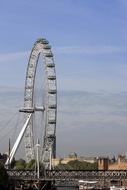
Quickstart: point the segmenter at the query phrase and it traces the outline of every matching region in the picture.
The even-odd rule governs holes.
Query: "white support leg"
[[[7,160],[5,164],[6,165],[10,164],[11,163],[14,156],[19,146],[24,134],[28,124],[29,124],[30,118],[31,120],[32,112],[28,117],[20,133],[19,134],[19,135],[10,153],[9,158],[7,158]]]

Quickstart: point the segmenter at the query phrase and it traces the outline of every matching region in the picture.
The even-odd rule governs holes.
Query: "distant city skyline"
[[[0,67],[0,121],[0,152],[6,152],[8,148],[8,138],[11,137],[13,142],[14,130],[18,134],[19,129],[16,125],[18,108],[23,105],[24,82],[29,55],[32,47],[37,38],[44,37],[49,40],[53,50],[56,67],[58,92],[58,111],[57,134],[57,155],[67,155],[71,152],[76,152],[80,155],[102,155],[123,153],[127,152],[127,69],[127,27],[126,23],[127,17],[127,0],[77,0],[60,0],[38,0],[37,2],[30,0],[18,2],[15,0],[10,1],[8,0],[1,1],[0,9]],[[8,120],[14,117],[14,121],[8,125]]]

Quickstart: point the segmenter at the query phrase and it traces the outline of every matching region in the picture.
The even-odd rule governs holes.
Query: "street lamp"
[[[52,148],[50,146],[49,150],[50,156],[50,163],[49,168],[51,171],[52,167]]]
[[[40,171],[39,160],[40,162],[39,155],[39,147],[40,149],[39,139],[37,139],[37,144],[35,145],[36,147],[36,155],[37,169],[37,177],[39,180],[40,176]]]

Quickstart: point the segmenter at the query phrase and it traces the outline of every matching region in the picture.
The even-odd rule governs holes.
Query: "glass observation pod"
[[[31,57],[32,59],[36,59],[36,55],[32,54]]]
[[[46,52],[45,57],[53,57],[53,53],[47,53]]]
[[[37,44],[37,43],[48,44],[49,43],[48,40],[44,39],[45,38],[41,38],[39,39],[34,43]]]
[[[43,48],[43,49],[50,50],[51,48],[51,46],[49,45],[45,45]]]
[[[53,63],[47,63],[46,66],[49,67],[55,67],[55,64]]]
[[[34,87],[32,86],[26,86],[25,89],[32,89]]]
[[[49,42],[45,39],[44,38],[41,42],[43,43],[41,44],[49,44]]]
[[[29,67],[29,68],[33,68],[34,66],[34,64],[30,64]]]
[[[50,131],[48,131],[47,138],[55,140],[55,136],[53,132],[50,133]]]
[[[49,119],[48,122],[50,124],[56,124],[56,120],[54,119]]]
[[[57,90],[56,92],[56,89],[49,89],[48,92],[50,94],[56,94]]]
[[[52,75],[48,76],[48,79],[51,80],[55,80],[56,78],[56,76]]]
[[[28,75],[27,78],[33,78],[35,76],[31,75]]]
[[[49,44],[49,42],[45,39],[41,42],[44,44]]]
[[[57,105],[55,104],[51,104],[53,105],[49,105],[48,108],[51,109],[56,109]]]

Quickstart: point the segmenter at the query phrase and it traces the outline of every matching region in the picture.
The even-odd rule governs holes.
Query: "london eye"
[[[19,110],[24,113],[25,117],[25,123],[14,145],[10,154],[10,158],[7,160],[6,164],[11,161],[22,139],[23,138],[24,138],[25,144],[25,149],[26,159],[28,163],[31,159],[35,159],[35,143],[36,139],[34,139],[34,130],[37,126],[35,122],[34,121],[34,114],[38,112],[42,112],[42,117],[43,119],[41,120],[42,124],[41,127],[43,128],[44,132],[42,137],[41,138],[42,143],[41,148],[41,161],[44,165],[45,168],[49,168],[50,161],[50,157],[55,158],[56,154],[56,126],[57,104],[57,93],[56,76],[54,60],[52,50],[51,52],[51,47],[46,39],[40,38],[42,39],[39,39],[35,42],[31,52],[30,55],[27,68],[25,84],[24,101],[24,107]],[[43,93],[43,97],[40,97],[43,99],[43,103],[40,105],[36,104],[35,93],[35,79],[37,74],[37,70],[38,64],[40,57],[42,57],[43,71],[43,75],[44,81],[42,84],[44,92]]]

